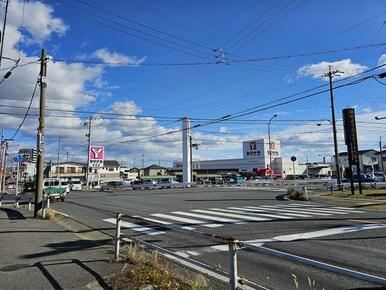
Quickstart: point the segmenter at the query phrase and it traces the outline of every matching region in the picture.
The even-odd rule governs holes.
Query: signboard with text
[[[104,159],[104,147],[102,146],[91,145],[90,148],[89,155],[90,167],[103,167]]]
[[[359,158],[358,147],[357,134],[355,116],[355,110],[352,108],[348,108],[343,110],[343,116],[344,130],[345,142],[347,146],[349,160],[351,160],[353,166],[354,165],[359,165]]]

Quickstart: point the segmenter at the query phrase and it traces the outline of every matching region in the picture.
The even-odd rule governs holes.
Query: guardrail
[[[116,213],[116,229],[114,241],[115,256],[115,260],[119,259],[121,244],[122,240],[130,242],[134,241],[138,243],[157,250],[162,253],[166,253],[168,257],[176,257],[194,265],[197,265],[220,275],[227,277],[230,290],[236,290],[241,285],[252,285],[256,290],[256,287],[263,289],[265,288],[238,276],[238,258],[237,253],[239,249],[245,248],[257,252],[263,253],[312,266],[325,270],[369,282],[381,285],[386,287],[386,279],[381,277],[360,272],[346,268],[330,264],[292,254],[268,248],[261,245],[257,245],[237,240],[232,237],[228,238],[203,232],[196,230],[185,230],[180,227],[174,226],[170,224],[163,224],[152,222],[155,225],[189,234],[216,240],[228,244],[228,272],[225,272],[188,257],[182,256],[177,253],[168,250],[161,247],[129,235],[129,239],[125,238],[121,231],[122,218],[127,217],[136,220],[144,221],[143,219],[126,214]]]

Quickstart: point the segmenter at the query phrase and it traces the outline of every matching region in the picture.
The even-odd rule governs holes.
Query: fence
[[[155,249],[161,253],[166,253],[168,257],[175,257],[186,261],[193,265],[197,265],[212,272],[227,278],[230,290],[238,289],[239,285],[249,288],[258,289],[266,289],[266,288],[250,281],[243,279],[238,276],[238,260],[237,251],[243,248],[262,253],[267,254],[319,268],[328,271],[340,274],[368,282],[386,286],[386,279],[381,277],[376,276],[334,265],[273,249],[268,248],[261,245],[256,245],[243,242],[233,238],[227,238],[195,230],[185,230],[169,224],[168,225],[153,223],[156,225],[194,235],[208,238],[227,243],[228,247],[228,272],[225,272],[188,257],[185,257],[156,245],[133,237],[127,239],[121,232],[121,226],[122,218],[127,217],[132,219],[145,221],[141,219],[127,214],[116,213],[116,229],[114,242],[115,254],[115,260],[119,259],[121,239],[129,242],[133,241],[151,248]]]

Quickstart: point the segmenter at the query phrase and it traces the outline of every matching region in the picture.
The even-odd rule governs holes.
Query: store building
[[[280,141],[276,140],[271,140],[271,143],[264,139],[259,139],[257,140],[244,141],[242,145],[243,151],[243,158],[196,161],[192,162],[194,173],[213,174],[232,172],[238,173],[242,172],[249,173],[257,173],[261,175],[270,174],[272,169],[272,174],[278,177],[284,177],[288,174],[293,174],[293,162],[288,158],[281,156],[281,150]],[[304,174],[306,167],[305,165],[300,165],[295,161],[295,174]],[[183,163],[178,161],[173,163],[173,171],[181,171]]]

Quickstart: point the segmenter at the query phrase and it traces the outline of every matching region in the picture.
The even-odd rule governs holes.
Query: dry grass
[[[140,247],[136,245],[129,245],[129,246],[122,248],[123,261],[126,263],[124,269],[109,280],[108,282],[113,289],[139,289],[142,287],[149,285],[154,287],[154,289],[165,290],[172,290],[183,289],[180,282],[173,278],[169,264],[159,257],[158,253],[149,254]]]

